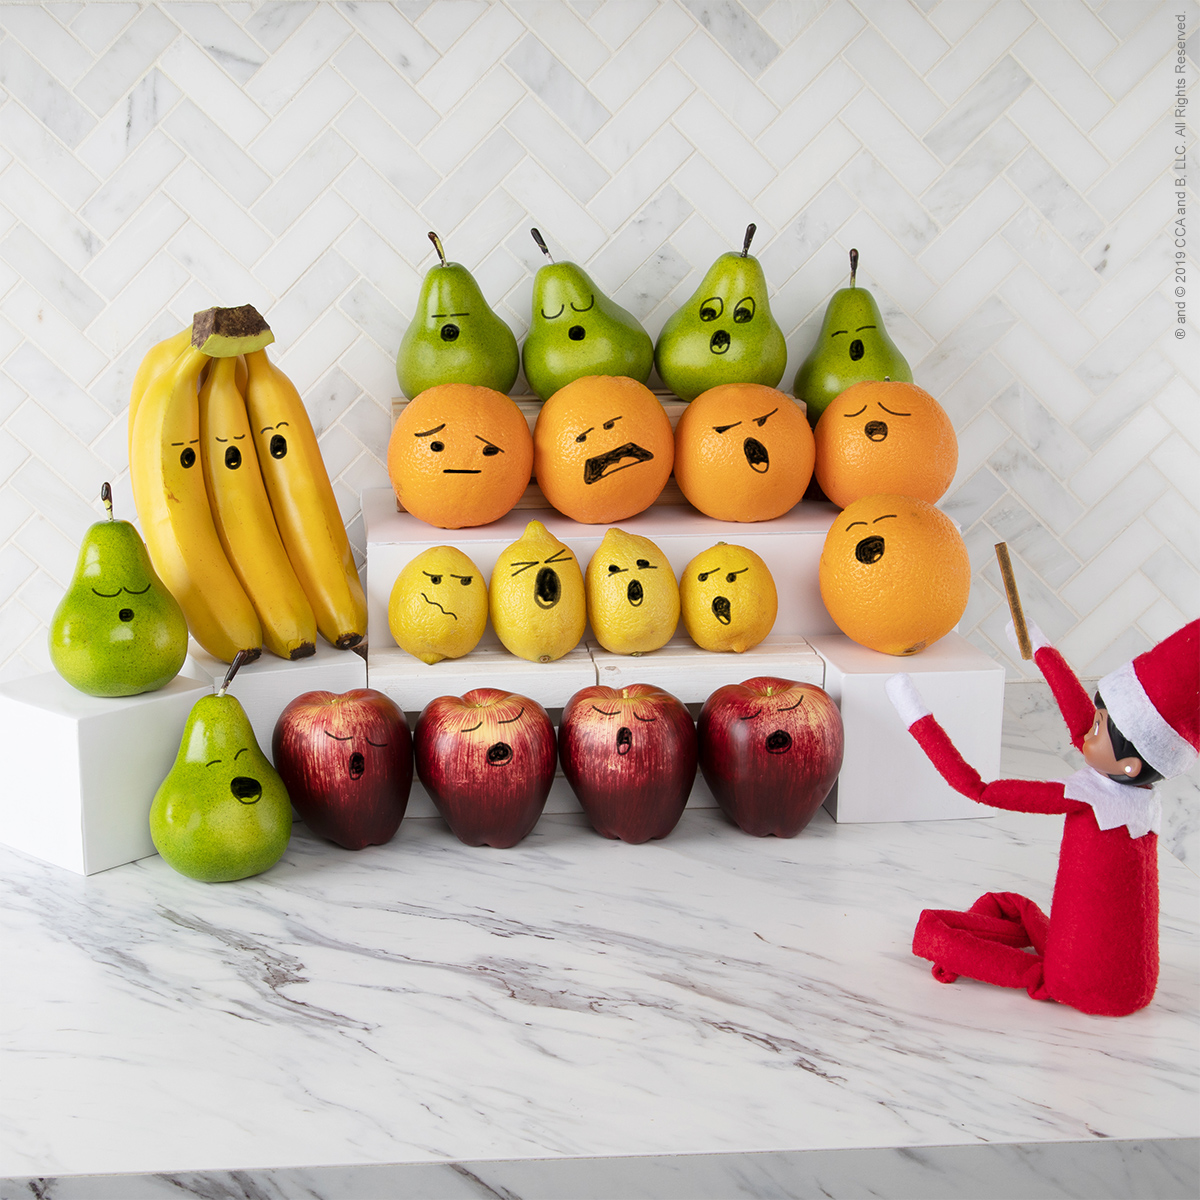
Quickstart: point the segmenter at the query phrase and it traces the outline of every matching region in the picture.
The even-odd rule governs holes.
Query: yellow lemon
[[[482,574],[469,557],[459,549],[449,546],[435,546],[420,553],[401,570],[391,591],[388,608],[388,624],[399,647],[428,664],[465,655],[477,645],[485,629],[488,613],[488,592]]]
[[[658,649],[672,637],[678,624],[680,609],[679,589],[671,565],[661,550],[649,539],[614,527],[608,530],[588,565],[585,575],[587,610],[596,639],[608,651],[621,654],[640,654]]]
[[[748,548],[720,542],[693,559],[683,571],[680,582],[682,620],[689,635],[698,646],[706,650],[742,652],[760,643],[770,632],[776,619],[778,604],[776,587],[769,569],[761,557]]]
[[[536,520],[529,523],[522,537],[501,552],[489,583],[489,605],[493,626],[499,639],[511,653],[530,661],[547,662],[561,658],[580,642],[586,621],[584,578],[573,552]]]

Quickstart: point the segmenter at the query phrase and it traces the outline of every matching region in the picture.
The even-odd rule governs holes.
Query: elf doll
[[[999,779],[989,785],[965,762],[925,705],[907,673],[894,676],[887,683],[889,698],[932,763],[954,789],[974,800],[1002,809],[1066,815],[1049,917],[1030,900],[1015,893],[985,893],[968,911],[924,910],[914,933],[913,953],[932,961],[934,978],[950,984],[960,975],[1003,986],[1025,988],[1034,999],[1054,1000],[1091,1014],[1122,1016],[1142,1008],[1152,1000],[1159,972],[1157,839],[1162,808],[1151,784],[1186,772],[1197,759],[1200,700],[1200,621],[1193,621],[1149,651],[1101,679],[1093,702],[1059,653],[1031,626],[1034,659],[1050,686],[1075,744],[1088,764],[1062,783]]]

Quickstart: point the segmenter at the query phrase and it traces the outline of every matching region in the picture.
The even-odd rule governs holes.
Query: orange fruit
[[[675,479],[684,495],[700,512],[719,520],[747,522],[768,520],[788,512],[802,498],[813,471],[815,453],[814,440],[803,408],[791,397],[774,388],[753,382],[712,387],[692,400],[680,417],[675,430]]]
[[[531,437],[525,416],[510,397],[486,387],[451,382],[426,389],[409,402],[394,425],[387,451],[387,470],[401,507],[431,525],[449,529],[488,524],[511,510],[530,482],[533,454]]]
[[[819,564],[819,586],[824,605],[837,626],[851,639],[871,649],[899,656],[915,654],[948,633],[961,619],[968,601],[971,569],[966,546],[951,519],[928,502],[909,496],[887,494],[864,497],[847,506],[835,519],[827,535]]]
[[[596,376],[581,377],[559,389],[543,404],[534,429],[534,475],[544,496],[556,510],[581,523],[604,524],[622,520],[645,510],[657,499],[670,475],[674,459],[674,441],[670,421],[657,397],[640,382],[625,376]]]
[[[948,414],[928,392],[910,382],[870,380],[856,383],[840,393],[821,415],[815,430],[817,482],[828,498],[843,508],[864,496],[883,494],[909,495],[935,504],[949,488],[958,464],[958,442]]]

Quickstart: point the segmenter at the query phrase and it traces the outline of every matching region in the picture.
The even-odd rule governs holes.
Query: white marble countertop
[[[234,884],[204,885],[179,877],[157,856],[85,878],[0,850],[4,961],[0,997],[4,1022],[2,1175],[196,1171],[234,1168],[826,1149],[1194,1138],[1200,1130],[1197,1096],[1197,876],[1163,850],[1162,977],[1152,1006],[1116,1021],[967,981],[940,986],[908,946],[921,907],[964,907],[984,890],[1017,889],[1048,905],[1061,819],[1007,815],[965,821],[837,826],[823,813],[795,840],[749,838],[712,810],[689,810],[670,838],[638,847],[603,840],[575,815],[545,816],[525,842],[509,850],[464,848],[437,819],[407,819],[392,844],[354,854],[318,841],[299,825],[284,860],[264,876]]]

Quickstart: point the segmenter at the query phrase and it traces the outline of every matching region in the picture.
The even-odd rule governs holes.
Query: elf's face
[[[1091,728],[1084,736],[1082,748],[1083,757],[1089,766],[1102,774],[1134,779],[1138,776],[1142,768],[1142,761],[1134,755],[1117,760],[1114,752],[1108,726],[1108,714],[1104,708],[1096,707]]]

